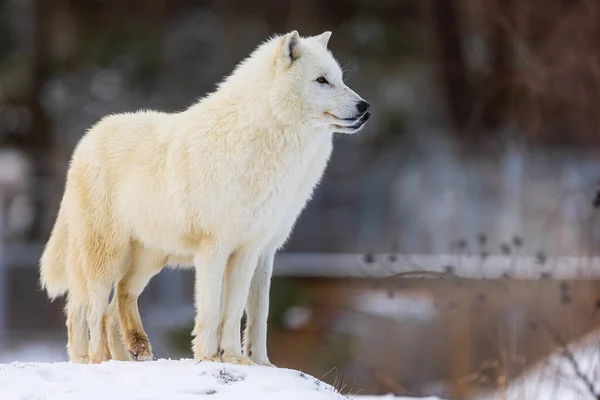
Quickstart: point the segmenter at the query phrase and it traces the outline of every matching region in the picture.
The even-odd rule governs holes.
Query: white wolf
[[[182,112],[170,114],[150,111],[112,115],[101,120],[82,137],[73,154],[67,176],[66,186],[53,231],[40,261],[41,283],[52,299],[67,292],[68,353],[72,361],[99,363],[120,350],[110,337],[124,340],[128,350],[137,359],[151,357],[150,347],[138,314],[137,299],[149,280],[167,264],[194,264],[196,277],[195,302],[197,312],[192,345],[195,359],[270,365],[266,345],[270,282],[274,254],[286,241],[298,217],[321,178],[331,154],[333,132],[356,133],[370,117],[369,104],[344,84],[341,69],[327,47],[331,32],[303,38],[295,31],[265,41],[208,95]],[[245,306],[248,320],[242,353],[240,326]],[[115,294],[109,308],[109,296],[114,286]],[[111,327],[113,311],[118,326]]]

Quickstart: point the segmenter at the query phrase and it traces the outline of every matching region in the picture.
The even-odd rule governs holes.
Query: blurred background
[[[592,0],[123,0],[0,0],[0,361],[66,361],[63,298],[51,304],[38,286],[37,262],[53,224],[62,193],[69,157],[80,136],[103,115],[146,108],[177,112],[208,92],[266,37],[296,29],[305,36],[334,31],[329,46],[346,72],[346,82],[372,104],[372,118],[359,136],[338,136],[326,175],[283,252],[277,258],[271,298],[269,349],[271,359],[277,366],[300,369],[329,382],[344,382],[345,390],[365,394],[435,395],[461,399],[504,386],[566,342],[574,342],[600,327],[600,220],[594,202],[600,177],[600,3]],[[141,315],[157,357],[189,357],[193,315],[192,271],[165,270],[152,281],[140,299]]]

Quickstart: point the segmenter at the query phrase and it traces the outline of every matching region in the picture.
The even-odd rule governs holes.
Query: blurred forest
[[[9,230],[22,239],[44,241],[52,224],[67,162],[75,143],[90,125],[106,114],[145,108],[181,110],[207,91],[267,36],[295,29],[306,35],[333,30],[332,49],[347,71],[347,81],[374,104],[375,117],[360,138],[341,138],[324,184],[290,246],[301,251],[322,251],[379,250],[396,246],[409,251],[440,251],[438,234],[417,229],[407,215],[425,212],[406,202],[432,197],[444,203],[420,207],[441,209],[436,214],[458,213],[446,193],[459,186],[466,173],[480,173],[459,192],[475,191],[482,203],[489,197],[511,197],[506,186],[517,186],[521,197],[537,196],[527,179],[554,181],[557,170],[584,169],[585,176],[563,178],[590,196],[597,167],[581,164],[591,159],[590,150],[598,146],[599,64],[598,5],[593,0],[456,0],[313,1],[309,0],[215,1],[160,0],[86,1],[29,1],[3,0],[0,6],[0,143],[4,152],[20,162],[4,178],[12,194],[7,198]],[[324,219],[348,228],[346,233],[323,231],[318,238],[316,222]],[[461,234],[474,236],[478,231],[494,229],[495,220],[479,226],[459,227]],[[393,197],[411,185],[420,195]],[[520,233],[521,227],[510,226],[496,236]],[[449,181],[445,186],[426,187],[429,179]],[[539,169],[544,176],[528,176]],[[414,238],[425,234],[428,238],[415,242]],[[581,251],[572,245],[563,251]],[[525,157],[534,161],[523,167]],[[451,176],[439,176],[439,168]],[[421,170],[416,178],[411,167]],[[521,198],[521,209],[529,203]],[[399,229],[407,237],[398,238]]]
[[[328,172],[285,249],[290,252],[378,252],[534,256],[543,261],[550,256],[599,256],[600,224],[592,206],[600,175],[600,2],[593,0],[167,0],[0,0],[0,223],[8,251],[13,248],[8,280],[8,329],[18,333],[64,329],[59,305],[49,306],[36,286],[37,274],[35,262],[26,261],[20,242],[41,248],[55,220],[71,151],[85,130],[106,114],[148,108],[177,112],[203,95],[268,36],[297,29],[303,37],[332,30],[330,47],[345,71],[347,83],[371,103],[373,116],[366,129],[355,137],[338,137]],[[372,393],[384,392],[446,395],[452,387],[495,353],[478,334],[516,318],[530,328],[529,313],[541,312],[572,328],[565,336],[572,340],[600,326],[596,314],[588,315],[600,296],[595,282],[579,282],[567,289],[554,282],[538,283],[534,296],[527,283],[471,283],[456,290],[455,283],[403,282],[384,289],[384,299],[367,299],[359,314],[366,319],[353,319],[339,307],[360,298],[378,295],[357,291],[356,283],[276,278],[273,297],[273,352],[277,363],[289,349],[298,346],[288,365],[326,373],[332,366],[346,366],[352,378]],[[526,339],[514,345],[526,354],[507,372],[510,379],[548,352],[553,343],[535,336],[539,330],[524,328]],[[384,318],[376,305],[404,298],[403,317]],[[464,363],[457,355],[455,337],[473,344]],[[176,349],[189,344],[186,329],[169,333]],[[431,307],[443,316],[430,320]],[[370,345],[369,352],[355,341]],[[484,385],[497,385],[490,377]],[[482,312],[473,317],[473,306]]]

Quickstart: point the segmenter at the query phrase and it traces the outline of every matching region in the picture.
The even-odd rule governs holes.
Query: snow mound
[[[600,398],[600,331],[591,333],[580,340],[568,346],[568,351],[560,350],[553,353],[519,378],[509,384],[507,388],[483,397],[482,400],[583,400]]]
[[[420,398],[412,397],[399,397],[395,396],[392,394],[387,394],[389,395],[377,396],[365,396],[367,395],[359,396],[351,396],[349,400],[441,400],[436,397],[418,397]]]
[[[96,399],[127,400],[142,399],[147,400],[160,399],[179,400],[196,399],[200,396],[209,396],[211,400],[242,399],[251,400],[255,399],[266,400],[274,399],[297,400],[346,399],[331,386],[311,376],[294,370],[279,368],[252,366],[253,367],[208,362],[196,363],[192,360],[163,360],[147,362],[122,362],[113,360],[95,365],[74,364],[65,362],[53,363],[28,363],[16,362],[8,364],[0,364],[0,400],[88,400]]]

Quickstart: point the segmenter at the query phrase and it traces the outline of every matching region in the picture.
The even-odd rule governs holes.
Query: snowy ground
[[[509,384],[508,388],[490,396],[482,397],[482,400],[591,400],[600,399],[600,332],[589,335],[578,342],[569,346],[569,356],[563,351],[556,352],[523,375],[521,379],[517,379]]]
[[[136,399],[153,400],[173,400],[196,399],[200,396],[211,396],[210,400],[272,400],[318,400],[349,399],[340,394],[331,386],[309,375],[294,370],[265,367],[250,367],[216,363],[196,363],[191,360],[161,360],[140,363],[111,361],[96,365],[82,365],[63,362],[52,363],[15,362],[8,364],[0,364],[0,400],[106,400],[132,400]],[[360,400],[372,400],[376,397],[359,396]],[[383,396],[376,399],[392,400],[393,396]]]
[[[196,398],[200,395],[211,395],[210,400],[257,399],[311,400],[332,399],[367,400],[409,400],[390,396],[341,396],[329,385],[309,375],[290,369],[261,367],[247,367],[213,363],[195,363],[191,360],[162,360],[141,363],[112,361],[98,365],[81,365],[64,362],[50,362],[62,359],[64,355],[50,350],[50,346],[41,345],[35,348],[28,346],[27,350],[0,354],[0,400],[93,400],[97,399],[126,400],[142,399],[147,400],[176,400]],[[565,357],[564,352],[557,352],[503,390],[493,395],[478,396],[479,400],[594,400],[600,395],[600,332],[588,336],[570,347],[571,358]],[[16,359],[20,362],[10,362]]]

